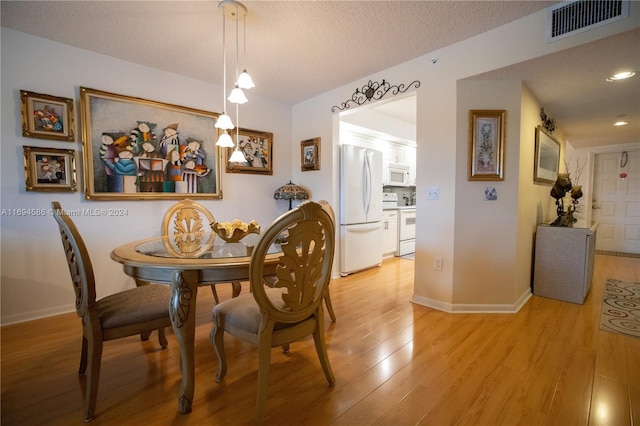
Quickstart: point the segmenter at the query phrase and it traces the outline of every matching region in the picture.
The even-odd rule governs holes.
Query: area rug
[[[622,334],[635,337],[640,337],[640,283],[628,282],[612,279],[607,279],[604,294],[602,308],[600,329],[606,331]]]

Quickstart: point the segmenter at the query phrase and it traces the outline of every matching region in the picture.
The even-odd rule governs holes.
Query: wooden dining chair
[[[59,202],[55,201],[51,203],[54,218],[58,224],[75,294],[75,304],[77,315],[82,318],[83,333],[79,375],[86,375],[86,390],[84,412],[84,418],[86,422],[93,420],[95,412],[100,370],[101,357],[104,341],[140,334],[147,337],[153,329],[158,331],[160,345],[163,349],[167,347],[167,341],[163,327],[171,326],[169,307],[171,288],[167,285],[145,285],[116,293],[97,300],[95,280],[89,253],[73,221],[63,210]]]
[[[266,399],[272,348],[287,345],[312,334],[320,362],[328,383],[332,386],[335,382],[326,349],[322,302],[328,289],[335,250],[335,232],[334,223],[328,211],[319,203],[307,201],[279,217],[266,231],[253,251],[249,270],[251,293],[224,301],[213,308],[213,327],[210,338],[217,354],[219,362],[216,380],[221,381],[226,376],[227,364],[223,339],[225,331],[258,347],[258,384],[256,410],[256,419],[259,424],[263,421]],[[275,259],[268,252],[275,240],[280,241],[282,254],[276,256],[277,265],[275,280],[264,280],[263,268]]]
[[[213,214],[203,206],[196,202],[190,199],[184,199],[171,207],[164,215],[161,228],[161,232],[163,236],[171,236],[175,238],[176,246],[180,247],[183,242],[181,240],[185,234],[203,234],[211,232],[211,226],[215,221]],[[237,297],[240,293],[242,288],[240,282],[232,282],[232,297]],[[211,283],[210,286],[216,305],[220,302],[215,286],[218,284],[227,284],[225,283]],[[216,234],[211,233],[209,238],[214,239]]]
[[[325,304],[331,320],[332,322],[336,322],[336,315],[335,315],[330,296],[330,290],[331,289],[327,288],[326,293],[324,299]],[[335,214],[333,209],[329,202],[325,200],[322,200],[318,202],[322,207],[322,208],[326,210],[330,217],[335,227]]]

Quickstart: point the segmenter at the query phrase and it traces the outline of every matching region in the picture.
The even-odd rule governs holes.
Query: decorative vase
[[[480,155],[480,159],[482,163],[482,167],[484,168],[488,168],[489,166],[490,158],[489,154],[485,153],[481,153]]]
[[[571,190],[571,197],[574,201],[574,203],[577,203],[577,200],[583,196],[582,187],[581,185],[574,185]]]

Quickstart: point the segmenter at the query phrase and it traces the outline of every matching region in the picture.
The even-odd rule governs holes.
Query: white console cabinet
[[[592,281],[596,234],[598,222],[589,227],[576,224],[572,227],[553,227],[545,224],[537,226],[535,249],[533,290],[535,295],[583,305],[589,291]]]

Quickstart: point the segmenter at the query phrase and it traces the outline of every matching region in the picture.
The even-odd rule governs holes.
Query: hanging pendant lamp
[[[217,145],[227,147],[235,147],[234,151],[230,157],[228,162],[237,163],[241,163],[246,162],[246,158],[239,148],[239,116],[238,105],[247,102],[247,99],[239,85],[238,65],[239,59],[239,19],[242,17],[245,23],[247,10],[243,4],[234,0],[224,0],[219,3],[218,7],[222,10],[223,16],[223,56],[224,72],[223,76],[224,82],[224,97],[225,107],[227,100],[236,105],[236,138],[235,145],[228,131],[234,128],[229,116],[224,113],[217,119],[221,123],[220,127],[225,130],[218,140]],[[226,86],[227,82],[226,77],[226,26],[225,22],[227,17],[236,20],[236,58],[235,66],[236,82],[235,87],[230,94],[226,99]],[[245,55],[246,53],[246,41],[245,43]],[[232,127],[221,127],[230,125]],[[246,35],[246,28],[244,30]]]
[[[251,77],[247,71],[246,58],[247,58],[246,51],[246,13],[243,18],[243,54],[244,66],[243,70],[239,76],[236,83],[242,89],[250,89],[256,86],[255,85]]]
[[[217,146],[224,147],[233,147],[234,145],[228,131],[234,128],[234,125],[231,119],[226,112],[226,86],[227,82],[226,75],[226,14],[223,12],[223,36],[222,34],[223,47],[223,112],[216,121],[215,126],[216,128],[224,130],[216,143]]]

